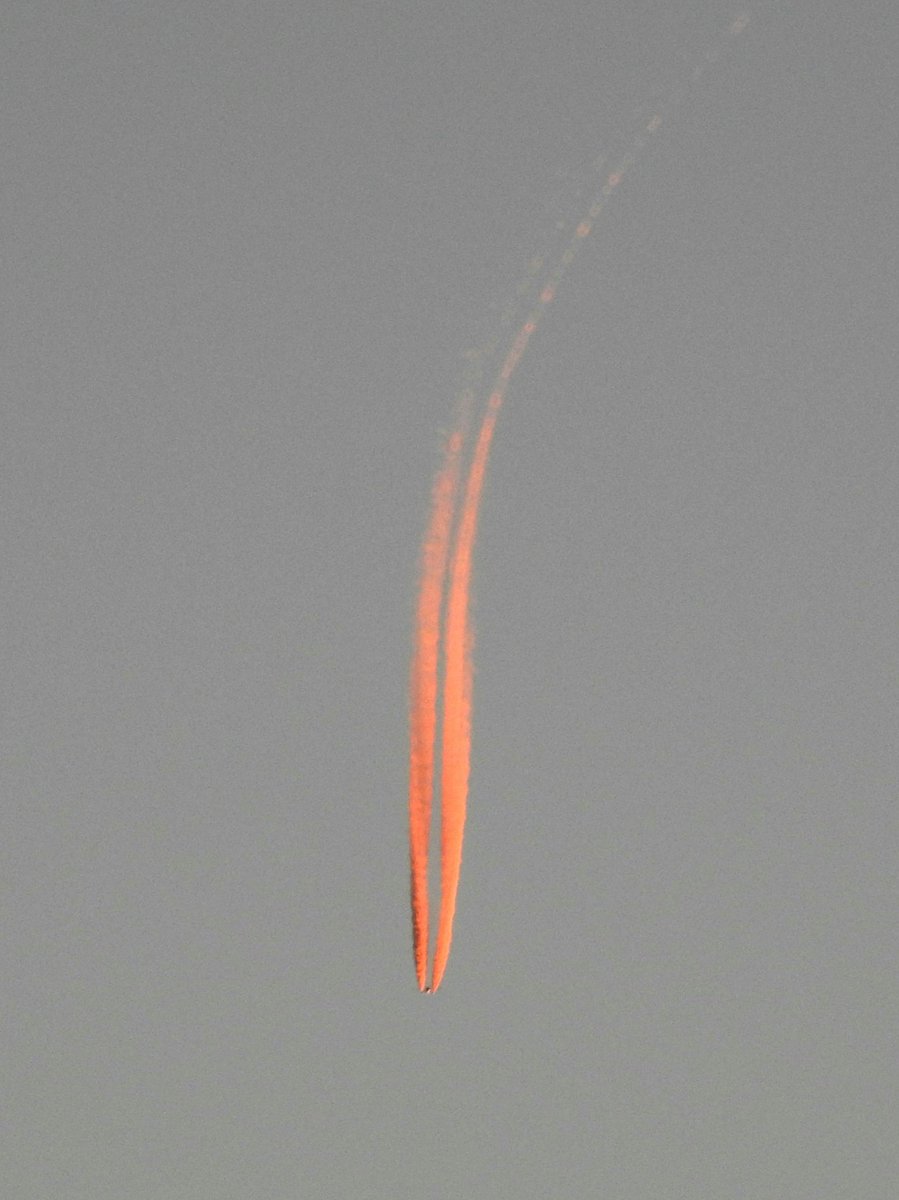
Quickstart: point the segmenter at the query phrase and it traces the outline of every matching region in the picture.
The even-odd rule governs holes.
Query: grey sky
[[[899,13],[894,4],[760,3],[734,48],[687,98],[607,209],[531,345],[500,418],[477,553],[475,742],[469,825],[453,955],[439,996],[420,998],[411,969],[406,834],[406,689],[415,575],[429,488],[467,349],[491,338],[530,258],[581,212],[595,157],[618,148],[679,87],[739,9],[710,0],[603,3],[55,3],[12,0],[0,39],[3,637],[2,816],[4,1078],[0,1146],[5,1193],[16,1200],[396,1200],[719,1197],[880,1200],[899,1194],[897,925],[899,290],[895,114]]]

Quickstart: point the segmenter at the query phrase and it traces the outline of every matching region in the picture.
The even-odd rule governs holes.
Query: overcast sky
[[[7,0],[0,44],[2,692],[3,1081],[0,1168],[10,1200],[544,1200],[553,1197],[881,1200],[899,1194],[897,959],[899,244],[896,233],[899,10],[893,2],[761,1],[726,56],[680,94],[740,9],[716,0],[381,2]],[[671,114],[604,211],[531,343],[500,416],[476,557],[476,686],[470,814],[453,952],[440,994],[419,996],[411,959],[406,818],[407,678],[416,573],[430,487],[468,351],[510,334],[504,313],[536,252],[556,253],[588,204],[598,155],[616,156],[677,95]]]

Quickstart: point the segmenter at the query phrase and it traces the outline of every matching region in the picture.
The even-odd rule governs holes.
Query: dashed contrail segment
[[[411,672],[410,727],[410,857],[414,963],[419,989],[432,993],[441,985],[450,952],[461,867],[471,756],[473,644],[470,597],[474,551],[482,492],[496,423],[510,383],[543,316],[581,244],[590,235],[606,203],[669,113],[748,23],[747,14],[737,16],[693,70],[688,84],[671,95],[664,111],[657,111],[639,130],[626,153],[602,180],[593,200],[537,291],[529,314],[517,330],[490,391],[462,486],[467,407],[450,437],[432,490],[431,513],[424,539]],[[440,788],[441,832],[440,907],[431,982],[427,981],[429,945],[428,856],[438,734],[438,701],[442,643],[443,678]],[[600,174],[603,164],[601,159],[594,168]]]

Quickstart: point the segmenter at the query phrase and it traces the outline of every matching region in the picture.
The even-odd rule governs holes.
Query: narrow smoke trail
[[[694,68],[687,84],[672,92],[666,105],[641,126],[614,170],[600,176],[604,160],[598,160],[594,168],[601,182],[589,207],[571,233],[567,245],[539,287],[530,314],[517,331],[494,382],[476,440],[464,488],[460,499],[461,458],[466,426],[464,417],[447,443],[445,459],[434,486],[430,519],[425,536],[411,675],[410,842],[414,954],[419,989],[434,992],[441,985],[450,952],[461,867],[471,753],[472,667],[473,637],[470,614],[471,579],[481,497],[495,427],[509,384],[545,311],[583,242],[590,236],[607,201],[640,157],[642,150],[694,84],[703,78],[706,69],[748,25],[748,14],[737,16]],[[434,783],[442,603],[449,565],[443,645],[443,717],[441,783],[441,899],[431,985],[427,986],[429,923],[427,879],[429,830]],[[535,287],[545,260],[537,258],[521,295]]]
[[[436,741],[440,615],[449,550],[450,534],[459,486],[463,432],[457,429],[448,439],[444,460],[433,487],[430,519],[423,543],[421,577],[416,616],[416,634],[410,673],[410,766],[409,823],[413,948],[416,974],[420,990],[425,990],[429,944],[428,852]]]

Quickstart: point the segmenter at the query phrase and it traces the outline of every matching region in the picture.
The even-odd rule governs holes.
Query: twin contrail
[[[415,967],[420,990],[425,990],[429,941],[428,852],[436,743],[440,619],[452,524],[459,484],[463,433],[457,430],[449,437],[444,462],[433,487],[431,517],[425,534],[410,684],[410,833],[411,889]]]
[[[432,488],[430,516],[423,543],[410,682],[410,788],[409,811],[411,890],[414,963],[419,990],[433,992],[441,985],[450,951],[461,866],[471,754],[472,668],[473,636],[470,614],[472,566],[481,496],[496,423],[511,380],[542,317],[580,245],[589,236],[607,200],[633,166],[644,146],[663,124],[664,113],[658,110],[640,129],[613,171],[601,176],[601,186],[542,285],[528,317],[517,330],[491,389],[466,470],[464,450],[468,423],[468,406],[447,439],[443,461]],[[429,944],[428,856],[438,741],[440,745],[441,868],[440,907],[430,985],[428,981]],[[696,83],[719,54],[749,23],[745,14],[735,18],[691,73],[690,83]],[[672,110],[687,89],[674,91],[664,111]],[[442,673],[442,732],[438,740],[438,701]]]
[[[506,361],[511,367],[491,394],[475,444],[464,488],[459,489],[464,431],[457,428],[448,439],[443,463],[433,486],[431,515],[424,540],[410,687],[410,857],[414,960],[419,989],[434,992],[440,986],[449,956],[461,865],[471,751],[472,662],[473,634],[470,618],[470,592],[473,553],[483,484],[494,428],[511,374],[536,325],[527,322]],[[440,793],[441,825],[441,865],[440,908],[431,984],[427,984],[429,935],[428,864],[431,806],[435,775],[438,682],[440,671],[441,614],[443,619],[443,688]]]

